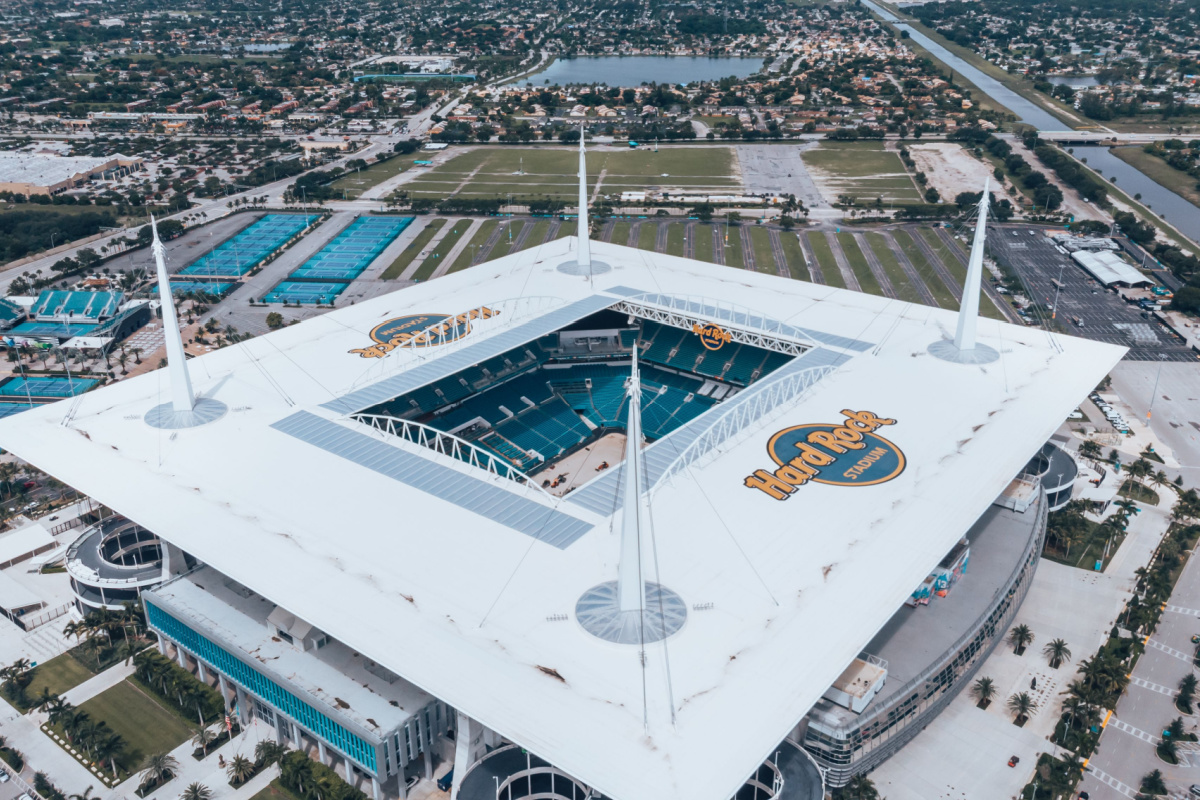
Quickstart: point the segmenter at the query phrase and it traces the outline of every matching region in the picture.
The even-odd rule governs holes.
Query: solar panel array
[[[308,304],[329,304],[376,259],[412,221],[412,217],[374,217],[364,216],[357,219],[318,252],[263,297],[263,303],[278,302]]]
[[[239,277],[246,274],[286,242],[308,226],[314,218],[310,215],[294,214],[269,214],[249,226],[238,234],[198,259],[179,273],[186,276]]]

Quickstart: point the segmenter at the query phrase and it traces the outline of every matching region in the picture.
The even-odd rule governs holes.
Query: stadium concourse
[[[1060,423],[1123,355],[1123,348],[978,318],[983,233],[979,233],[962,314],[570,236],[184,361],[170,302],[164,305],[169,367],[0,421],[0,445],[110,507],[160,540],[167,580],[140,593],[161,649],[219,689],[232,714],[259,718],[378,797],[405,797],[411,781],[439,776],[457,800],[609,797],[618,800],[808,800],[874,766],[911,738],[969,679],[1023,599],[1045,530],[1046,488],[1031,465]],[[606,454],[598,465],[575,457],[589,447]],[[160,293],[171,292],[158,243]]]

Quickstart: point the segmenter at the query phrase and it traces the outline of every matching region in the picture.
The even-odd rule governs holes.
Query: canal
[[[530,86],[583,84],[616,87],[633,87],[648,83],[685,84],[695,81],[714,81],[731,76],[743,78],[753,74],[763,68],[764,59],[760,57],[645,56],[582,56],[570,58],[559,58],[543,71],[516,79],[513,83]]]

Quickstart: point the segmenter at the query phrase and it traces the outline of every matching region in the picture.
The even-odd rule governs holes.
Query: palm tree
[[[180,796],[180,800],[211,800],[213,794],[211,789],[204,785],[198,782],[193,782],[184,789]]]
[[[41,710],[48,709],[53,703],[59,699],[57,694],[50,691],[48,687],[43,687],[42,692],[29,703],[29,711]]]
[[[1167,788],[1160,770],[1155,769],[1143,777],[1140,784],[1140,793],[1148,795],[1160,795],[1167,794]]]
[[[1037,703],[1025,692],[1011,694],[1007,704],[1007,708],[1014,716],[1014,724],[1021,725],[1028,719],[1029,715],[1035,711],[1037,707]]]
[[[842,792],[843,796],[847,797],[851,800],[879,800],[880,796],[873,782],[865,775],[860,774],[853,777]]]
[[[1026,647],[1034,641],[1034,635],[1028,625],[1021,624],[1011,628],[1008,638],[1009,643],[1014,647],[1014,652],[1018,655],[1023,655]]]
[[[199,719],[202,728],[205,724],[202,702],[207,699],[207,694],[195,680],[182,679],[181,684],[178,688],[182,699],[181,704],[185,702],[193,705],[195,709]],[[192,678],[189,674],[188,678]]]
[[[281,778],[285,785],[296,790],[302,797],[306,795],[305,785],[312,785],[313,775],[311,761],[306,757],[289,757],[281,759],[280,765],[281,769]]]
[[[1189,671],[1180,681],[1178,685],[1179,693],[1176,700],[1176,704],[1179,709],[1185,713],[1191,713],[1192,709],[1192,704],[1195,698],[1197,687],[1197,679],[1194,673]]]
[[[287,748],[282,744],[269,740],[262,740],[256,746],[254,752],[255,759],[258,764],[262,766],[269,766],[278,762],[287,751]]]
[[[192,741],[202,749],[203,756],[207,757],[207,746],[218,738],[218,734],[206,728],[202,728],[194,737]]]
[[[977,706],[985,710],[998,692],[991,678],[985,676],[980,678],[972,685],[971,694],[977,701]]]
[[[1065,661],[1070,661],[1073,655],[1064,639],[1056,638],[1044,646],[1043,653],[1048,657],[1050,667],[1056,669]]]
[[[99,796],[91,796],[92,785],[90,785],[80,794],[76,794],[70,795],[70,800],[100,800]]]
[[[173,777],[179,766],[178,761],[168,753],[161,753],[148,756],[142,764],[143,776],[139,787],[143,788],[163,782]]]
[[[227,771],[233,785],[239,786],[251,778],[254,774],[256,769],[254,763],[244,756],[239,754],[233,757],[229,764]]]
[[[115,781],[117,776],[116,758],[124,753],[125,745],[124,738],[114,732],[98,737],[94,745],[94,756],[97,761],[108,761]]]

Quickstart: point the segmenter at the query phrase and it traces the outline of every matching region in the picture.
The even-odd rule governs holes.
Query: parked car
[[[0,783],[4,783],[9,781],[10,777],[8,773],[2,769],[0,769]]]

